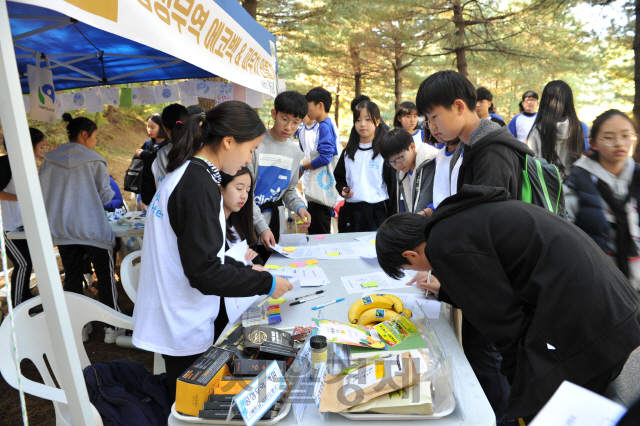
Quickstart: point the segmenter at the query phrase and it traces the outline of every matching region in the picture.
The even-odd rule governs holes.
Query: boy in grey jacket
[[[72,119],[68,113],[62,117],[69,122],[67,129],[70,142],[63,144],[58,148],[45,154],[39,173],[43,196],[54,244],[57,245],[65,272],[65,290],[83,295],[83,259],[86,254],[93,265],[98,281],[98,289],[100,302],[118,311],[116,282],[114,275],[114,255],[115,235],[105,216],[103,205],[108,203],[114,197],[114,192],[111,188],[106,160],[93,150],[97,141],[97,126],[90,119],[83,117]],[[105,343],[113,343],[124,331],[106,327],[105,332]],[[83,329],[83,341],[88,340],[89,328]]]
[[[397,170],[397,185],[396,198],[397,212],[401,212],[401,194],[404,195],[405,211],[426,215],[426,208],[433,203],[433,189],[435,169],[435,159],[438,153],[438,149],[426,143],[417,148],[411,135],[405,130],[401,128],[396,128],[384,135],[380,143],[380,152],[385,161]]]

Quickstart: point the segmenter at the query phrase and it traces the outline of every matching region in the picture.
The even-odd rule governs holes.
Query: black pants
[[[171,401],[175,401],[176,395],[176,382],[178,378],[185,371],[196,361],[201,354],[195,354],[197,355],[181,356],[177,356],[161,355],[165,361],[166,375],[166,384],[169,390]],[[218,316],[214,322],[214,343],[217,341],[228,322],[228,318],[223,297],[221,299],[221,304]]]
[[[462,327],[462,343],[465,355],[469,362],[496,416],[497,424],[501,424],[507,417],[509,406],[509,397],[511,392],[511,388],[506,377],[500,373],[502,357],[493,344],[482,335],[466,318],[463,312]]]
[[[65,279],[64,290],[83,295],[83,288],[84,256],[86,253],[92,264],[98,280],[98,294],[100,302],[120,312],[117,302],[118,296],[114,271],[114,261],[113,252],[109,250],[87,245],[59,245],[58,248],[63,266],[65,271]]]
[[[324,234],[329,234],[331,231],[331,224],[332,208],[321,204],[309,201],[308,210],[312,218],[311,223],[308,229],[308,233],[311,235]]]
[[[338,227],[339,233],[362,232],[366,232],[377,231],[378,227],[385,221],[388,216],[388,207],[386,202],[380,202],[375,204],[371,204],[364,202],[350,203],[346,201],[340,209],[338,219]]]
[[[28,244],[26,239],[14,240],[10,239],[3,233],[8,258],[10,259],[14,266],[13,272],[11,278],[11,295],[14,307],[27,300],[33,297],[29,288],[32,265]]]

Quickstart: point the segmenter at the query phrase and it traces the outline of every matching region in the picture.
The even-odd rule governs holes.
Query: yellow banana
[[[398,313],[402,313],[404,308],[402,300],[398,297],[394,295],[388,294],[376,294],[376,296],[381,296],[386,297],[392,300],[393,304],[393,310],[397,312]]]
[[[370,296],[364,297],[356,301],[350,308],[348,314],[349,322],[353,324],[357,322],[361,314],[365,311],[373,308],[392,309],[394,302],[387,297],[376,295],[372,295]]]
[[[403,309],[403,311],[402,311],[405,315],[407,318],[411,318],[412,316],[412,311],[408,309]]]
[[[360,316],[357,322],[357,325],[374,325],[387,320],[394,319],[400,315],[392,309],[380,309],[372,308],[364,311]]]

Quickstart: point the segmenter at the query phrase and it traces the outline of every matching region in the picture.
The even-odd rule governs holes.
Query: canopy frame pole
[[[8,14],[6,1],[1,1],[0,6],[0,91],[5,99],[0,104],[0,114],[8,152],[11,159],[13,176],[20,205],[32,259],[37,278],[47,326],[51,340],[56,343],[53,348],[58,368],[57,379],[65,393],[71,416],[74,424],[92,426],[96,425],[86,387],[56,260],[50,231],[43,199],[42,192],[34,158],[22,96]]]
[[[108,80],[108,82],[112,82],[115,80],[123,78],[131,75],[145,72],[173,65],[184,62],[183,60],[179,59],[178,59],[168,63],[152,67],[139,70],[124,74],[112,77]]]
[[[49,57],[49,60],[64,67],[77,72],[90,78],[97,82],[102,82],[103,79],[95,75],[82,70],[76,67],[69,65],[65,62]],[[22,45],[15,43],[14,42],[14,46],[21,49],[35,54],[37,52],[32,49]],[[41,52],[44,53],[46,56],[46,52]]]
[[[68,17],[65,17],[59,21],[31,31],[17,35],[12,38],[14,42],[27,38],[31,36],[41,34],[48,31],[53,30],[73,24],[75,21]]]
[[[60,15],[56,16],[52,15],[40,15],[18,14],[9,14],[9,18],[12,19],[33,20],[44,21],[60,21],[70,18],[65,15]]]
[[[51,66],[49,69],[52,70],[59,67],[66,67],[71,64],[99,57],[99,53],[95,53],[93,54],[74,59],[58,63],[56,60],[56,65]],[[54,59],[50,57],[49,57],[51,61],[54,61]]]

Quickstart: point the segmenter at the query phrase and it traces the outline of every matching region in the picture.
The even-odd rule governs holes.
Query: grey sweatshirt
[[[43,196],[54,244],[59,245],[87,245],[112,250],[115,243],[115,235],[105,216],[103,205],[111,201],[115,193],[111,188],[106,160],[98,153],[78,143],[64,143],[58,148],[45,154],[39,173]]]
[[[426,208],[428,205],[433,203],[433,188],[435,168],[435,159],[438,153],[438,149],[426,143],[422,143],[419,147],[416,155],[413,176],[403,172],[397,171],[397,182],[398,188],[397,195],[398,199],[397,202],[398,210],[400,207],[400,193],[402,193],[406,202],[407,211],[416,213]]]
[[[254,195],[253,218],[255,229],[259,237],[267,228],[271,217],[269,212],[261,213],[259,206],[266,202],[282,200],[287,209],[297,213],[300,207],[305,207],[303,200],[296,194],[296,186],[299,180],[299,169],[303,154],[298,143],[288,139],[284,142],[276,141],[267,130],[258,149],[253,153],[252,162],[248,167],[254,177]]]
[[[152,166],[152,170],[154,177],[156,189],[157,189],[164,178],[168,173],[167,169],[168,161],[168,155],[172,148],[173,144],[170,142],[159,150],[158,150],[156,158],[153,162]]]
[[[556,128],[556,152],[560,161],[565,168],[562,173],[563,175],[563,179],[565,179],[570,175],[573,164],[576,161],[569,150],[567,141],[569,137],[569,119],[564,120],[566,121],[558,122]],[[535,126],[531,131],[527,139],[527,143],[534,152],[536,157],[542,158],[542,143],[539,132]]]

